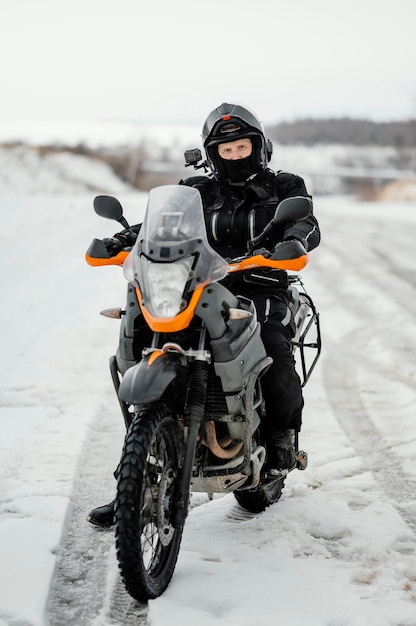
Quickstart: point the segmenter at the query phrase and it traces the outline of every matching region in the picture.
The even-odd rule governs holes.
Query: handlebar
[[[282,242],[283,245],[276,248],[272,258],[267,258],[261,254],[240,256],[229,260],[229,269],[228,273],[234,273],[240,271],[262,267],[266,267],[289,271],[300,271],[308,264],[309,257],[300,241],[294,241]],[[131,249],[124,249],[114,256],[111,256],[98,244],[103,243],[99,240],[93,240],[85,255],[86,261],[92,267],[112,265],[121,266],[122,267]]]
[[[300,271],[307,265],[309,258],[307,253],[299,257],[291,259],[274,259],[266,258],[262,255],[258,255],[236,259],[232,260],[229,265],[229,273],[234,273],[240,271],[262,267],[269,267],[273,269],[279,269],[289,271]],[[85,257],[88,264],[93,267],[114,265],[122,267],[130,251],[123,250],[113,257],[103,258],[93,257],[86,253]]]

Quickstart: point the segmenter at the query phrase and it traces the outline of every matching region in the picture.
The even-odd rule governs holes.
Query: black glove
[[[293,259],[306,254],[306,250],[301,240],[292,237],[277,243],[271,255],[272,260]]]
[[[115,256],[123,249],[132,247],[135,243],[136,235],[129,231],[124,231],[115,234],[112,238],[104,238],[103,242],[106,247],[107,251],[111,256]]]
[[[262,255],[266,258],[269,258],[271,255],[270,251],[267,249],[263,247],[264,248],[260,248],[253,251],[253,256],[258,255]]]
[[[124,230],[119,233],[114,234],[114,238],[118,239],[123,245],[124,248],[131,247],[133,246],[136,240],[137,236],[137,234],[133,232],[128,230]]]
[[[306,251],[308,251],[308,244],[306,240],[302,238],[290,236],[286,238],[285,237],[284,241],[298,241],[302,244]]]
[[[126,247],[122,241],[117,237],[114,237],[110,238],[105,238],[102,240],[105,246],[107,251],[110,255],[111,256],[115,256],[122,250]]]

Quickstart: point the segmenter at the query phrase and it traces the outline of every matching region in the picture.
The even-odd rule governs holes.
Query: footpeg
[[[263,480],[268,481],[274,481],[284,479],[286,478],[290,470],[286,469],[268,469],[264,471],[263,476]]]
[[[307,452],[301,450],[297,452],[296,461],[296,468],[299,470],[305,470],[308,464],[308,456]]]

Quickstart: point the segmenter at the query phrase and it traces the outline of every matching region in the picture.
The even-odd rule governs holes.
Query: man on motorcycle
[[[193,176],[179,183],[199,189],[202,198],[208,239],[213,249],[226,259],[244,255],[248,250],[248,242],[256,237],[273,218],[277,204],[286,197],[301,196],[311,198],[306,189],[303,179],[296,175],[280,171],[276,172],[267,167],[272,153],[272,143],[266,139],[262,123],[250,109],[242,105],[223,103],[209,114],[203,126],[202,137],[210,176]],[[296,432],[300,431],[302,420],[303,398],[300,380],[296,372],[291,343],[295,330],[294,321],[289,306],[291,297],[288,288],[288,277],[286,271],[264,268],[235,273],[222,281],[233,293],[249,298],[254,302],[261,327],[261,335],[268,355],[273,358],[273,363],[261,381],[266,410],[264,423],[267,445],[267,469],[291,469],[297,464],[294,445]],[[278,242],[293,239],[300,240],[308,252],[320,243],[320,233],[317,221],[311,211],[309,218],[274,228],[263,243],[262,253],[267,257]],[[114,506],[110,504],[92,510],[87,520],[96,525],[107,527],[113,524]],[[105,241],[109,253],[113,255],[135,242],[130,232],[124,231]],[[139,227],[132,227],[138,232]]]

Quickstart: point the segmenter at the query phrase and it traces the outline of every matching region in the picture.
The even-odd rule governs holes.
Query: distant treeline
[[[377,122],[347,118],[338,118],[320,119],[312,118],[310,119],[301,119],[291,122],[282,122],[276,125],[267,127],[266,131],[271,140],[281,144],[295,144],[312,145],[326,143],[350,144],[359,146],[366,145],[373,145],[403,147],[416,147],[416,120],[384,122]]]

